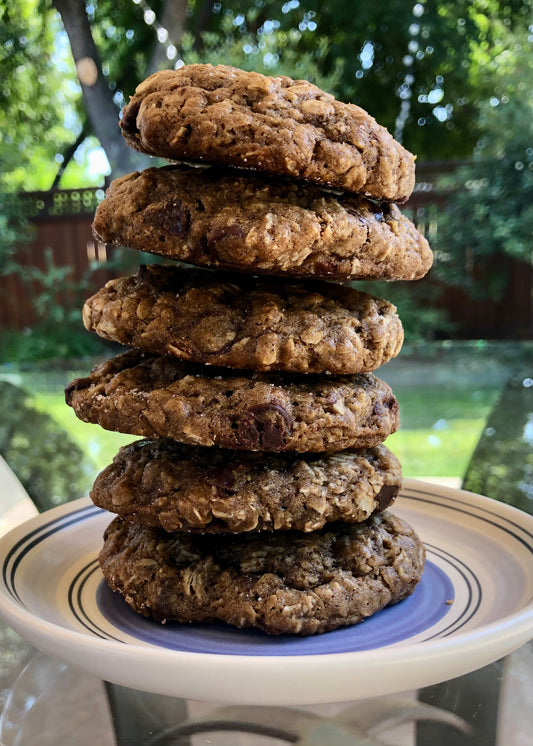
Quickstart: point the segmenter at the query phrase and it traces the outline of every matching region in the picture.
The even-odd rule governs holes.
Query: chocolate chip
[[[239,422],[238,431],[242,443],[250,450],[278,451],[282,449],[291,428],[292,423],[290,415],[281,405],[273,403],[266,403],[253,406],[247,412],[245,417]]]
[[[398,413],[399,407],[397,400],[393,397],[389,397],[383,401],[377,401],[374,405],[372,412],[373,416],[380,417],[384,415],[387,409],[391,411],[394,414]]]
[[[235,485],[235,480],[233,471],[230,466],[226,465],[216,467],[214,474],[214,480],[215,484],[219,489],[224,490],[229,490]]]
[[[332,258],[324,257],[325,258],[318,259],[315,263],[315,271],[317,276],[328,276],[334,274],[336,270],[336,263]]]
[[[189,208],[177,199],[171,199],[164,203],[148,208],[145,212],[146,219],[151,221],[156,225],[172,235],[182,237],[186,236],[189,230],[191,221],[191,214]]]
[[[399,491],[399,486],[395,485],[384,485],[380,490],[378,494],[375,496],[375,500],[378,506],[377,510],[382,511],[391,505]]]
[[[384,414],[385,410],[385,409],[382,402],[381,401],[377,401],[374,405],[372,411],[372,415],[378,417],[382,416]]]
[[[244,231],[239,225],[235,224],[217,229],[209,233],[207,237],[207,245],[210,252],[216,254],[216,250],[217,244],[227,239],[238,239],[244,237]]]

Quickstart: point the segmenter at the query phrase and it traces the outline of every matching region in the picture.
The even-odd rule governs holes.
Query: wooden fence
[[[110,256],[110,247],[95,240],[91,231],[91,223],[95,208],[104,195],[104,188],[25,193],[20,195],[25,212],[34,226],[34,237],[32,243],[17,250],[16,261],[22,268],[33,266],[45,271],[47,250],[52,255],[54,266],[71,266],[71,280],[78,281],[86,276],[89,268],[95,262],[103,266],[91,275],[88,291],[95,290],[114,275],[106,263]],[[507,271],[510,281],[500,302],[471,300],[462,289],[439,286],[439,305],[446,309],[452,321],[456,324],[458,337],[509,338],[533,338],[532,294],[533,278],[532,267],[526,263],[504,259],[490,271]],[[449,194],[436,186],[443,174],[457,168],[457,163],[420,163],[417,168],[417,182],[413,195],[404,207],[422,232],[430,235],[434,227],[430,222],[428,207],[432,205],[444,206]],[[27,283],[15,275],[0,278],[0,328],[23,328],[34,324],[33,298],[39,291],[38,283]],[[57,301],[63,303],[73,303],[72,297],[58,290]],[[437,284],[430,271],[424,283]],[[465,272],[473,272],[465,260]]]
[[[101,264],[102,268],[91,274],[89,287],[95,289],[112,277],[112,272],[104,265],[110,257],[109,249],[105,244],[96,241],[92,235],[91,224],[96,207],[104,195],[104,188],[88,188],[45,192],[28,192],[19,195],[25,214],[32,223],[33,241],[17,250],[14,259],[21,268],[21,276],[13,273],[0,279],[0,328],[22,329],[35,323],[34,296],[42,290],[37,282],[28,282],[28,276],[24,277],[24,268],[35,267],[45,272],[47,268],[47,251],[51,257],[55,267],[71,267],[69,278],[74,284],[87,276],[89,269],[95,262]],[[72,301],[71,294],[58,288],[57,301],[66,304]]]

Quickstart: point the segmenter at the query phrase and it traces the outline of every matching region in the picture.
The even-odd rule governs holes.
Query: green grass
[[[108,431],[96,425],[83,422],[76,417],[72,408],[66,405],[62,393],[39,393],[33,394],[33,401],[36,408],[41,411],[47,413],[54,418],[60,427],[67,431],[72,438],[95,465],[95,474],[110,463],[120,447],[135,440],[135,436]]]
[[[500,392],[500,386],[489,386],[482,388],[470,385],[456,386],[420,386],[412,387],[408,385],[397,384],[392,387],[400,405],[402,427],[410,430],[425,429],[445,429],[445,423],[466,420],[485,420],[497,397]]]
[[[427,386],[419,387],[395,386],[394,390],[400,405],[401,426],[399,431],[388,438],[386,443],[401,461],[405,476],[417,477],[430,476],[451,476],[462,477],[468,465],[471,455],[482,432],[486,419],[496,400],[500,390],[498,386],[481,388],[472,385],[452,388]]]
[[[402,428],[387,440],[387,444],[401,461],[404,475],[414,477],[449,476],[460,477],[464,474],[474,448],[482,432],[486,418],[499,393],[499,387],[478,388],[470,386],[448,388],[444,387],[397,385],[394,390],[400,404]],[[65,405],[62,393],[47,393],[34,393],[35,406],[53,417],[71,436],[94,463],[96,472],[108,465],[120,447],[134,440],[134,436],[105,431],[98,426],[78,421],[71,408]]]
[[[387,445],[399,459],[402,465],[404,475],[409,477],[451,476],[462,477],[467,467],[472,453],[482,431],[484,420],[480,419],[461,419],[451,422],[446,431],[410,430],[403,428],[387,440]]]

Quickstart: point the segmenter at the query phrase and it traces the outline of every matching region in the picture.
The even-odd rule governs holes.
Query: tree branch
[[[268,10],[264,8],[260,11],[259,11],[256,17],[253,21],[248,21],[248,31],[253,34],[256,35],[258,31],[268,18],[269,16]]]
[[[80,133],[74,142],[67,148],[63,154],[63,160],[60,165],[55,177],[50,188],[50,191],[58,188],[59,183],[63,174],[78,148],[88,136],[89,132],[87,125],[85,123]]]

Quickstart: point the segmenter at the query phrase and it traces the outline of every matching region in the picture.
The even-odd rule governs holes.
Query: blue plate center
[[[118,594],[113,593],[104,580],[99,586],[96,599],[100,613],[117,629],[144,642],[173,650],[190,652],[235,655],[305,655],[328,654],[370,650],[393,644],[417,635],[437,623],[451,608],[446,602],[455,596],[452,582],[443,570],[427,559],[422,579],[412,595],[398,604],[386,608],[361,623],[319,635],[308,637],[300,637],[293,635],[269,636],[257,630],[241,630],[221,624],[191,625],[172,623],[162,625],[133,612]]]

